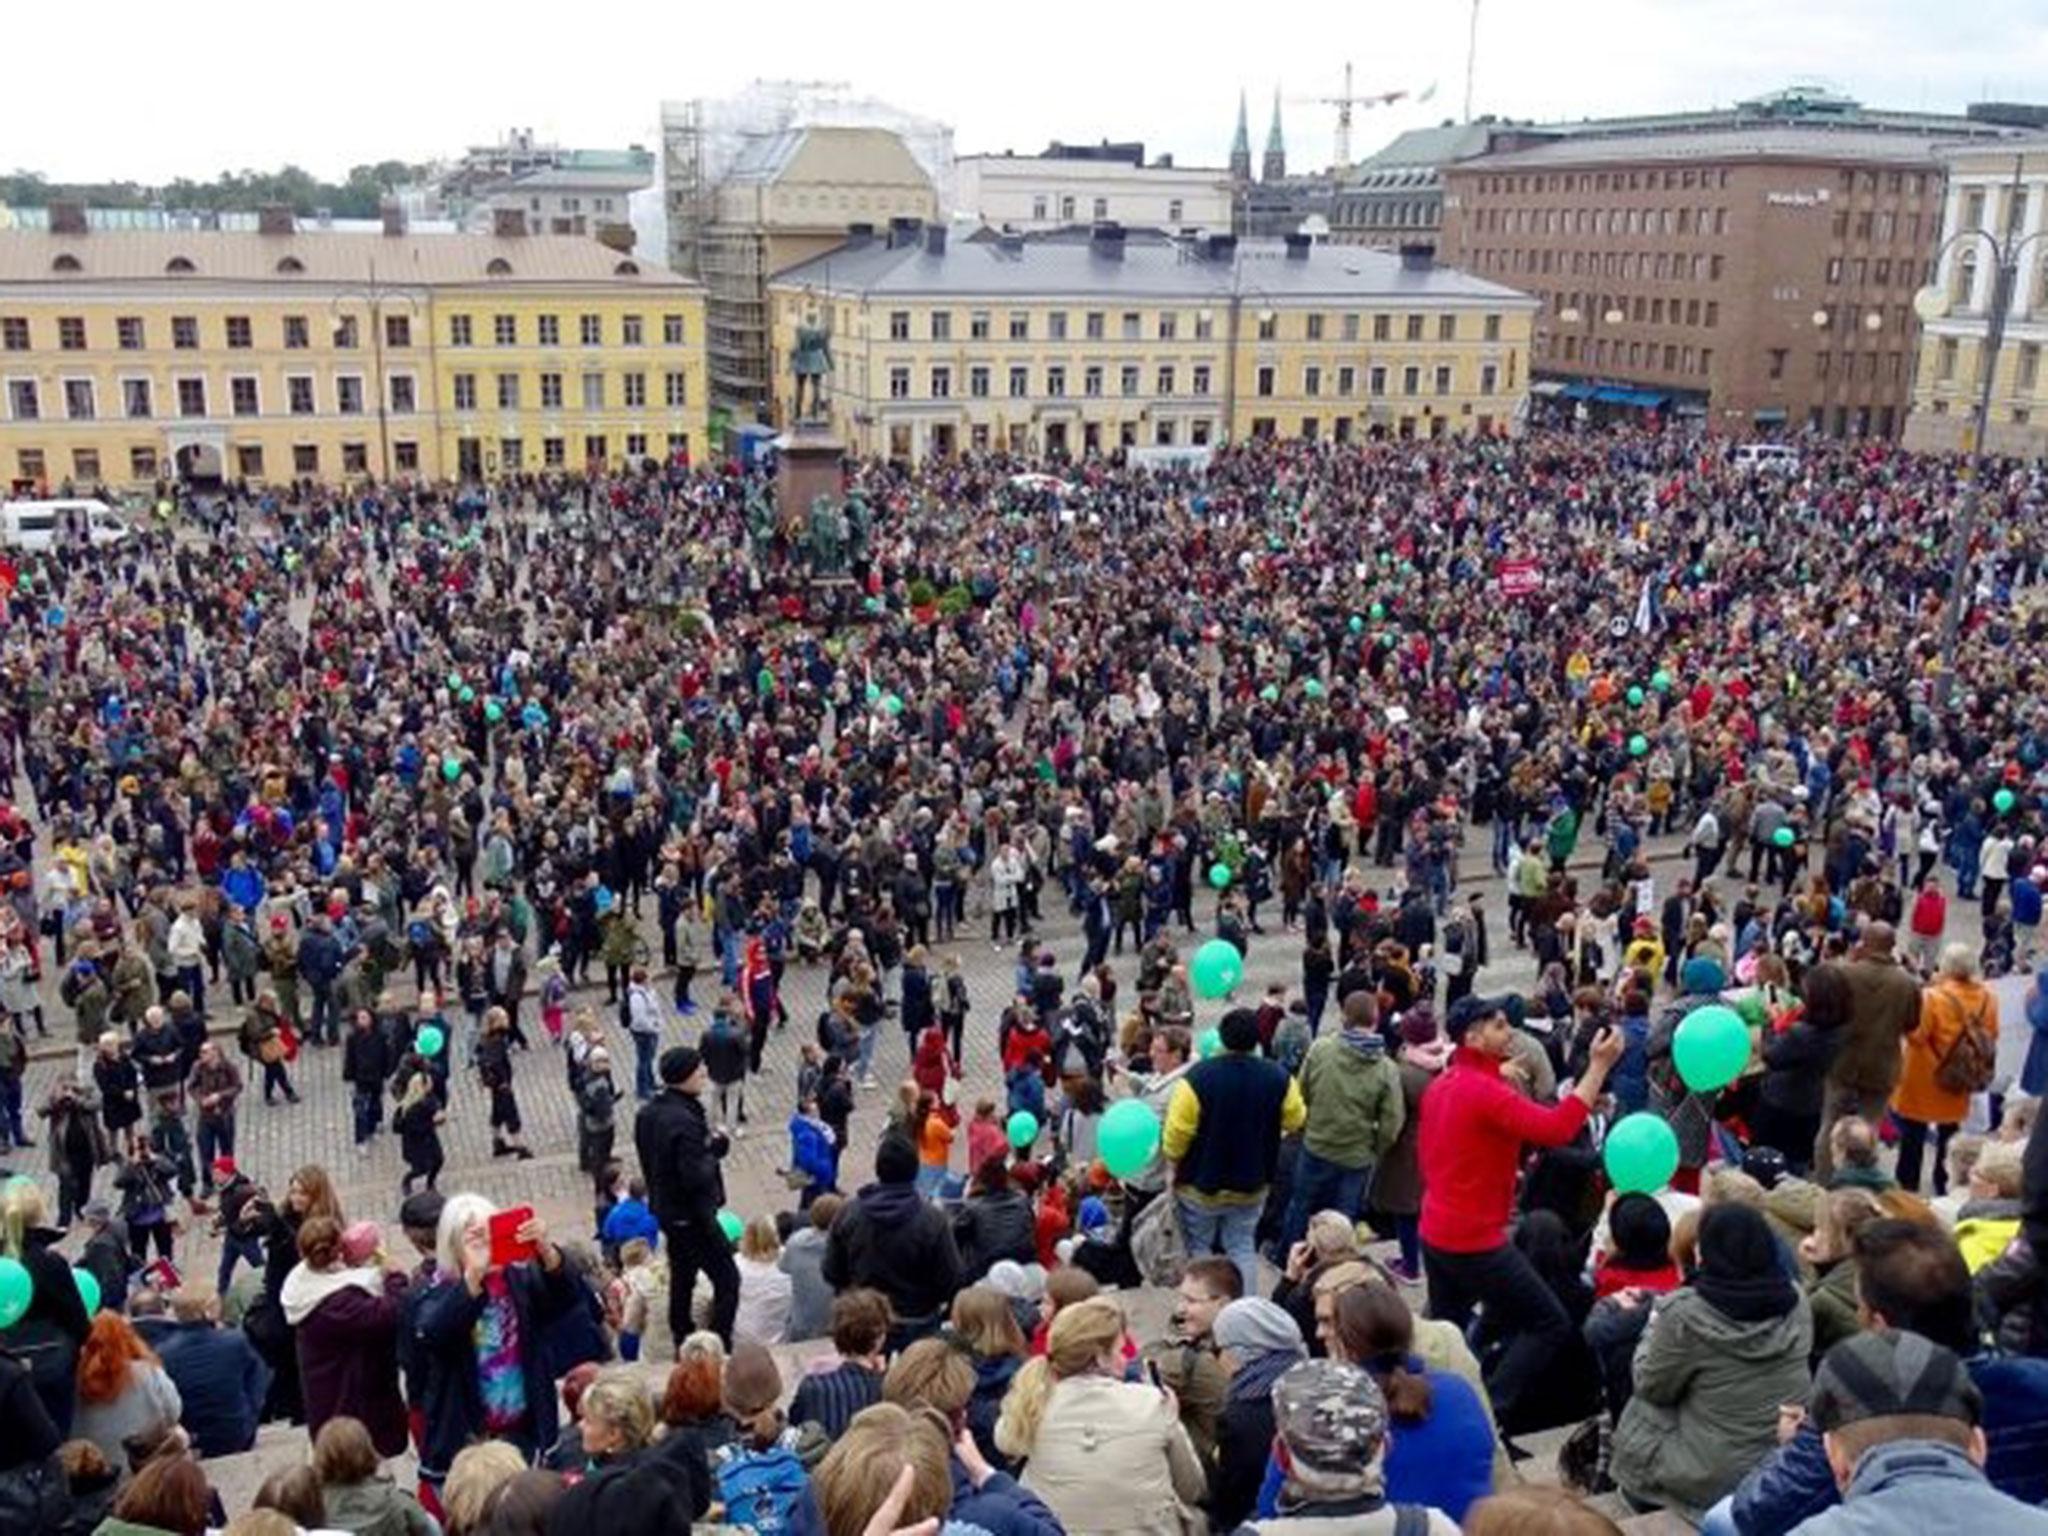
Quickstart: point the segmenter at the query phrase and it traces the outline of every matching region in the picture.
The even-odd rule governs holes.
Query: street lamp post
[[[2023,157],[2016,155],[2007,200],[2005,233],[2002,238],[1980,228],[1958,232],[1943,243],[1936,256],[1936,272],[1952,247],[1969,240],[1988,243],[1993,262],[1992,287],[1978,363],[1979,376],[1968,462],[1965,498],[1951,538],[1949,597],[1944,612],[1939,671],[1935,680],[1933,702],[1937,711],[1945,711],[1952,697],[1962,615],[1968,600],[1971,554],[1981,507],[1983,467],[1996,367],[2016,285],[2019,261],[2024,249],[2048,230],[2021,236],[2018,227],[2019,195],[2022,189]],[[1923,321],[1939,320],[1950,309],[1947,291],[1937,283],[1921,289],[1914,298],[1915,309]]]
[[[372,344],[381,483],[389,485],[392,475],[387,409],[387,387],[382,360],[385,306],[394,300],[402,303],[409,317],[417,319],[418,303],[410,292],[380,284],[371,260],[366,285],[339,290],[330,301],[330,316],[337,320],[343,318],[345,304],[352,302],[363,305],[368,318]]]

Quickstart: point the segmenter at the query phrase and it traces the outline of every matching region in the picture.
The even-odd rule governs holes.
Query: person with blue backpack
[[[723,1407],[738,1425],[738,1436],[712,1453],[713,1480],[726,1525],[753,1531],[756,1536],[823,1536],[826,1527],[810,1485],[809,1469],[822,1459],[829,1443],[817,1425],[788,1426],[778,1405],[783,1385],[772,1354],[760,1344],[742,1343],[727,1357],[722,1374]]]

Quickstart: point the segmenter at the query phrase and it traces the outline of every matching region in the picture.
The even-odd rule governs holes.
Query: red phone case
[[[537,1251],[534,1244],[517,1242],[517,1233],[535,1214],[530,1206],[521,1206],[500,1212],[489,1218],[490,1262],[494,1268],[531,1259]]]

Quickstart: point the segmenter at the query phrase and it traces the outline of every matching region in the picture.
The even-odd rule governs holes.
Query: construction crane
[[[1288,98],[1293,104],[1333,106],[1338,110],[1334,146],[1336,169],[1343,170],[1351,164],[1351,130],[1354,107],[1367,109],[1390,105],[1409,98],[1413,93],[1406,89],[1360,95],[1353,94],[1353,72],[1351,62],[1344,64],[1342,93],[1334,96],[1307,96]],[[1434,85],[1414,98],[1419,101],[1427,101],[1434,93]]]

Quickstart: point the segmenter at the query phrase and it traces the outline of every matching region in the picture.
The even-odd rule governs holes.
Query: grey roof
[[[772,181],[786,168],[806,141],[808,129],[796,128],[749,137],[734,159],[725,177],[729,181]]]
[[[778,274],[772,281],[777,286],[881,297],[1013,300],[1170,298],[1226,300],[1235,292],[1246,298],[1325,299],[1341,302],[1396,298],[1516,306],[1536,302],[1518,291],[1450,267],[1407,268],[1396,254],[1347,245],[1315,244],[1304,258],[1290,258],[1279,241],[1239,241],[1233,255],[1218,260],[1201,257],[1194,242],[1171,240],[1127,240],[1122,259],[1108,258],[1082,243],[1026,241],[1007,249],[999,242],[951,242],[943,255],[931,255],[921,242],[891,248],[879,237],[864,246],[843,246]]]
[[[1383,148],[1353,167],[1353,180],[1375,172],[1408,168],[1428,168],[1468,158],[1484,152],[1501,125],[1487,123],[1449,123],[1431,127],[1415,129],[1399,134]]]
[[[1839,128],[1766,125],[1692,131],[1578,135],[1525,149],[1485,155],[1463,163],[1458,169],[1508,169],[1650,161],[1785,160],[1931,165],[1940,139],[1908,133]]]

